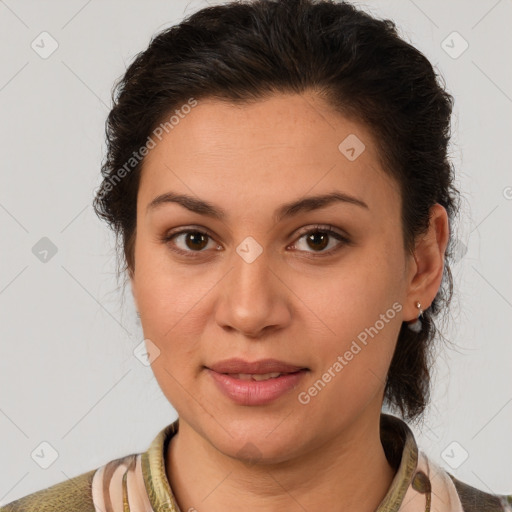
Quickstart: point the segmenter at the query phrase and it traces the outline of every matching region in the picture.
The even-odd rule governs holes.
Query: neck
[[[387,460],[381,443],[379,429],[379,412],[378,419],[355,424],[340,432],[336,439],[331,439],[319,448],[295,458],[278,464],[260,464],[248,465],[223,454],[213,447],[180,418],[179,430],[169,443],[166,458],[166,469],[173,492],[182,511],[223,512],[230,509],[233,503],[246,511],[265,510],[270,512],[286,510],[294,511],[317,510],[374,512],[390,487],[395,472]]]

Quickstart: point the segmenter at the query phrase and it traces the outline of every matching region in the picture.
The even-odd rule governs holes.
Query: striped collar
[[[402,511],[402,504],[406,505],[412,502],[416,494],[421,495],[420,500],[424,505],[420,508],[406,508],[412,511],[426,511],[430,510],[431,492],[431,483],[428,476],[428,472],[418,471],[419,451],[412,432],[405,422],[396,417],[381,413],[381,439],[387,458],[397,472],[387,493],[375,512],[395,512]],[[148,450],[141,455],[142,473],[149,500],[154,512],[181,512],[177,504],[166,475],[165,458],[169,442],[178,430],[179,421],[178,419],[161,430],[152,442]],[[408,495],[408,500],[403,499]]]

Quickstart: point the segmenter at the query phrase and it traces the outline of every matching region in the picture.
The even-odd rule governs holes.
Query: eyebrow
[[[362,200],[345,193],[336,191],[326,194],[305,197],[282,205],[274,212],[273,218],[275,222],[279,222],[286,218],[289,218],[303,212],[317,210],[338,202],[357,206],[369,210],[368,205]],[[168,192],[154,198],[148,205],[146,210],[146,214],[164,204],[173,203],[178,204],[195,213],[223,221],[229,216],[224,209],[209,202],[184,194],[179,194],[172,192]]]

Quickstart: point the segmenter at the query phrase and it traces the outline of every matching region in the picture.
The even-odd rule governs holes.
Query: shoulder
[[[112,460],[99,467],[41,490],[35,492],[0,507],[0,512],[75,512],[120,511],[127,510],[128,502],[128,493],[135,506],[134,510],[151,510],[151,502],[146,490],[149,486],[154,494],[155,485],[161,494],[160,486],[168,485],[165,474],[163,454],[165,444],[177,430],[177,420],[161,429],[146,452],[134,453]],[[152,494],[151,499],[156,499]]]
[[[496,494],[492,492],[486,492],[470,485],[456,478],[443,467],[428,457],[420,449],[416,462],[413,466],[413,476],[403,502],[414,504],[409,510],[435,510],[439,512],[451,511],[466,512],[512,512],[512,495]]]
[[[484,511],[489,512],[499,512],[512,511],[512,495],[501,495],[491,494],[473,487],[457,479],[449,473],[447,473],[454,485],[463,508],[464,512],[480,512]]]
[[[90,471],[56,484],[50,487],[40,490],[0,507],[0,512],[67,512],[71,511],[78,512],[95,512],[92,496],[92,481],[96,470]]]
[[[408,503],[417,502],[419,506],[418,510],[425,510],[471,512],[512,512],[512,494],[496,494],[478,489],[456,478],[448,471],[428,456],[423,450],[419,449],[412,431],[404,421],[398,418],[387,415],[382,415],[381,426],[387,428],[387,433],[392,439],[384,438],[388,450],[386,454],[389,460],[392,455],[401,453],[401,466],[405,463],[408,467],[402,471],[404,485],[410,484],[400,503]]]

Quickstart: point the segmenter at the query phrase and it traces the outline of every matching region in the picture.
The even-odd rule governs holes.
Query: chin
[[[242,462],[248,466],[269,465],[273,465],[282,463],[294,458],[297,454],[297,444],[289,445],[280,444],[266,440],[260,440],[256,439],[255,442],[251,441],[233,443],[229,443],[229,446],[223,446],[217,447],[223,454],[235,460]]]
[[[249,465],[266,464],[276,464],[288,461],[298,455],[299,450],[305,440],[301,438],[301,430],[295,425],[289,425],[287,429],[273,418],[271,422],[269,417],[267,421],[255,420],[238,421],[231,423],[226,423],[226,432],[221,428],[216,428],[212,436],[208,440],[215,448],[225,455]]]

